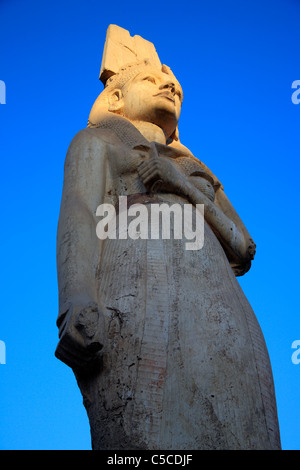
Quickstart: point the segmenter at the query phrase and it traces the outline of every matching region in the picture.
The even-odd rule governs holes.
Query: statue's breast
[[[119,145],[108,145],[108,151],[109,173],[115,195],[127,195],[145,192],[145,187],[139,178],[137,168],[144,160],[148,158],[148,154],[147,150],[139,149],[138,150],[130,149],[126,146],[121,144]]]
[[[124,195],[128,194],[141,193],[145,192],[145,188],[138,176],[137,167],[145,160],[149,157],[149,147],[143,145],[139,145],[129,150],[127,146],[121,144],[119,145],[108,145],[109,158],[110,176],[115,188],[116,192]],[[215,198],[214,180],[203,168],[200,163],[195,158],[184,155],[169,147],[157,144],[158,158],[166,158],[170,160],[174,166],[187,177],[188,181],[204,194],[213,202]]]
[[[214,179],[204,170],[200,163],[191,158],[183,156],[184,157],[179,157],[174,160],[176,165],[178,165],[188,178],[189,182],[191,183],[199,190],[204,194],[213,202],[215,198]]]

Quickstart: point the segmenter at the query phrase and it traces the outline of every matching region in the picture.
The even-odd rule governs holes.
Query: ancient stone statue
[[[100,76],[106,87],[96,100],[90,114],[87,128],[80,131],[71,143],[66,157],[64,183],[57,239],[57,256],[59,295],[59,341],[55,355],[74,370],[89,418],[93,449],[151,449],[155,450],[190,449],[281,449],[272,372],[264,338],[255,316],[236,278],[249,270],[255,251],[255,245],[241,220],[226,196],[222,185],[213,173],[179,141],[178,124],[183,96],[181,86],[168,66],[162,65],[152,44],[138,36],[131,37],[127,31],[112,24],[108,29]],[[181,209],[192,207],[193,216],[198,216],[198,206],[204,205],[204,243],[200,249],[186,249],[186,237],[175,237],[171,227],[170,237],[129,236],[99,237],[97,231],[102,209],[112,207],[118,217],[117,226],[124,215],[124,199],[128,210],[143,206],[149,216],[149,232],[151,228],[150,209],[165,204]]]

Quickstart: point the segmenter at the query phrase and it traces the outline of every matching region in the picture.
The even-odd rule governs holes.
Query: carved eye
[[[147,76],[142,80],[150,81],[152,83],[156,84],[156,79],[152,76]]]

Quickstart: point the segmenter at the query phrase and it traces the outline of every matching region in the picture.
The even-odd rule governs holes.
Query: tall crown
[[[150,42],[137,35],[131,37],[128,31],[116,25],[110,24],[107,30],[106,38],[99,78],[105,86],[107,80],[114,75],[119,73],[124,68],[128,65],[145,61],[157,68],[161,70],[162,66],[154,45]]]

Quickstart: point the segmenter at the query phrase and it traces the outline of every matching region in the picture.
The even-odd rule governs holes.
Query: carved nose
[[[174,95],[175,93],[175,84],[171,81],[167,81],[169,82],[166,82],[159,87],[161,89],[166,89],[166,88],[170,90]]]

